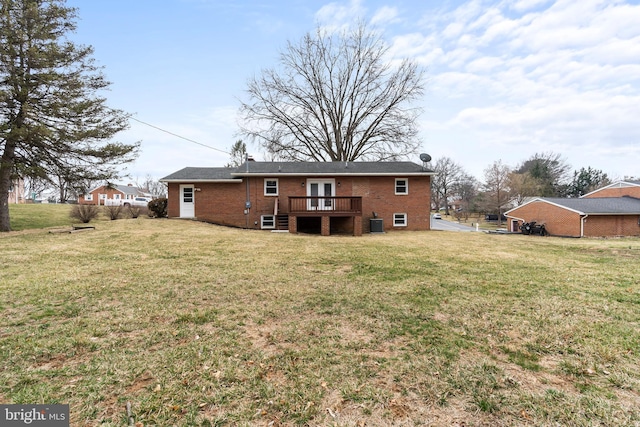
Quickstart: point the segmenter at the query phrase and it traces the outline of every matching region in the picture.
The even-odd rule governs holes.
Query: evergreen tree
[[[139,144],[123,144],[110,140],[114,135],[128,127],[128,116],[121,111],[108,108],[100,92],[109,86],[98,66],[94,64],[92,47],[77,45],[68,39],[67,35],[76,29],[77,9],[67,7],[64,0],[3,0],[0,4],[0,231],[10,231],[8,192],[12,179],[17,176],[45,179],[62,176],[73,185],[73,181],[114,179],[118,175],[115,166],[132,161],[137,154]]]
[[[574,171],[573,179],[569,186],[568,197],[579,197],[584,195],[599,188],[607,185],[611,183],[606,173],[601,170],[593,169],[589,166],[586,170],[583,166],[579,171]]]

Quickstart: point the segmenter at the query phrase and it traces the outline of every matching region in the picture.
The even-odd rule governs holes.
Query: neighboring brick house
[[[135,198],[140,196],[151,197],[151,194],[129,184],[129,185],[108,184],[100,186],[79,197],[78,203],[83,204],[106,205],[122,205]]]
[[[430,230],[430,184],[433,171],[413,162],[262,162],[248,161],[237,168],[201,168],[187,167],[159,180],[168,184],[168,217],[191,218],[218,224],[238,227],[296,232],[312,232],[328,235],[336,233],[358,235],[372,231],[407,230]]]
[[[25,192],[25,188],[24,181],[22,178],[18,178],[11,181],[8,194],[8,203],[11,204],[26,203]]]
[[[534,221],[539,224],[543,224],[550,235],[577,237],[640,236],[640,198],[604,191],[599,194],[609,194],[613,196],[605,197],[559,198],[536,198],[505,213],[509,221],[509,230],[517,233],[522,222],[530,222]]]
[[[616,182],[581,196],[583,198],[610,197],[619,197],[628,196],[638,198],[640,198],[640,181],[634,180],[625,180]]]

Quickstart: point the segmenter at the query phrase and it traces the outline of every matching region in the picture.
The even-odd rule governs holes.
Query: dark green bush
[[[78,220],[84,223],[89,223],[93,219],[97,217],[99,213],[98,205],[86,204],[79,204],[73,206],[70,212],[70,217]]]
[[[158,198],[148,202],[149,217],[162,218],[167,217],[167,208],[168,202],[167,198]]]

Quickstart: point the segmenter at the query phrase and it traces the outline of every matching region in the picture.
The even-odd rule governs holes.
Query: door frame
[[[312,184],[318,184],[318,197],[335,197],[336,188],[335,179],[308,179],[306,187],[307,197],[312,197],[311,190]],[[316,210],[320,211],[325,210],[333,210],[333,205],[332,200],[319,199],[317,206],[314,206],[313,200],[308,200],[307,205],[307,210]],[[324,193],[325,188],[325,184],[331,184],[331,194],[328,195]],[[320,189],[322,189],[322,193],[320,193]],[[327,206],[327,202],[329,203]]]
[[[181,184],[179,193],[180,197],[180,218],[195,218],[195,186],[192,184]],[[186,188],[190,188],[192,196],[191,197],[191,202],[185,202],[184,191]]]

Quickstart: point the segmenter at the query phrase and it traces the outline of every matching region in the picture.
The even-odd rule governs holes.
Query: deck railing
[[[332,215],[336,214],[355,215],[362,215],[362,198],[353,196],[334,196],[330,197],[322,196],[289,196],[289,213],[301,215]]]

